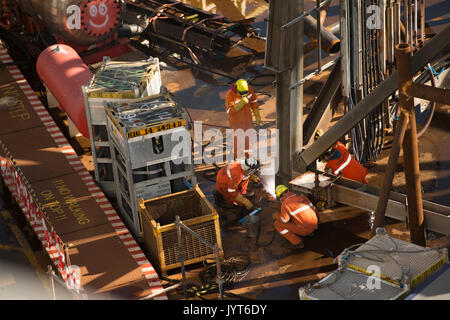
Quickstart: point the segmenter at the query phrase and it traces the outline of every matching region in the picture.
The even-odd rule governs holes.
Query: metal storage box
[[[367,284],[371,282],[370,276],[344,267],[342,271],[337,270],[329,274],[324,278],[312,287],[299,289],[299,296],[300,300],[397,300],[402,299],[408,295],[408,286],[402,288],[387,281],[381,280],[379,288],[372,288]]]
[[[203,193],[197,185],[191,189],[177,193],[153,199],[147,200],[139,199],[139,209],[143,234],[143,239],[145,247],[148,251],[151,258],[152,264],[157,265],[162,273],[167,275],[167,270],[173,269],[181,266],[178,247],[177,229],[175,225],[176,216],[178,215],[183,223],[195,232],[203,239],[213,245],[217,243],[222,255],[223,255],[218,213],[216,211],[205,197]],[[200,262],[207,258],[215,258],[215,252],[189,233],[182,229],[182,237],[184,253],[184,261],[185,265]]]
[[[137,238],[141,238],[142,232],[139,216],[138,198],[145,200],[185,190],[191,185],[196,185],[196,180],[193,165],[191,159],[191,142],[190,133],[186,129],[186,123],[185,115],[181,108],[167,92],[162,94],[133,100],[124,103],[105,102],[105,111],[107,118],[107,130],[110,141],[110,152],[112,160],[112,167],[115,184],[117,202],[123,217]],[[183,156],[177,152],[173,152],[175,147],[184,151]],[[178,137],[183,137],[180,142]]]
[[[434,249],[426,248],[407,242],[398,239],[392,238],[387,234],[378,234],[356,249],[346,260],[347,267],[363,273],[370,274],[367,270],[369,266],[374,265],[379,266],[381,275],[379,275],[382,279],[397,285],[406,284],[412,289],[445,265],[448,260],[448,254],[447,249]]]
[[[174,101],[168,93],[163,94],[129,101],[123,103],[105,102],[105,110],[108,121],[108,128],[111,137],[119,149],[119,151],[129,159],[134,168],[138,168],[165,161],[173,160],[178,157],[172,156],[172,148],[181,142],[171,140],[172,134],[176,132],[182,132],[186,127],[185,115],[181,108]],[[185,162],[189,161],[191,154],[186,156]],[[188,148],[190,151],[190,137]]]
[[[115,189],[110,150],[109,151],[110,143],[106,127],[106,118],[104,110],[104,102],[125,102],[130,100],[157,94],[161,93],[161,81],[159,65],[159,60],[156,58],[151,58],[147,60],[130,62],[126,61],[112,61],[106,58],[103,63],[89,83],[82,87],[87,118],[95,173],[95,179],[108,196],[115,196]]]

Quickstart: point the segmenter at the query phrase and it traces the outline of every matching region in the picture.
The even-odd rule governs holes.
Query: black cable
[[[271,240],[266,244],[260,244],[259,240],[260,240],[261,229],[261,225],[259,223],[258,228],[258,230],[256,240],[256,245],[259,247],[267,247],[272,244],[276,236],[277,231],[274,228],[273,233]]]
[[[221,261],[221,269],[223,289],[224,295],[233,297],[237,297],[241,299],[249,299],[246,297],[241,296],[225,291],[232,289],[235,284],[245,277],[248,272],[248,268],[250,260],[247,256],[234,256]],[[202,285],[198,286],[194,284],[189,284],[189,287],[187,291],[191,297],[196,297],[207,300],[202,295],[210,293],[217,292],[218,288],[217,282],[217,269],[216,262],[208,263],[206,258],[204,261],[205,269],[200,274],[200,278]],[[244,258],[243,261],[239,258]]]

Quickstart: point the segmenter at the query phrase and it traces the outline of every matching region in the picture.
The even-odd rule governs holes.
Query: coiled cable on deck
[[[251,300],[247,297],[228,292],[226,291],[232,289],[234,285],[243,279],[249,273],[249,265],[250,259],[245,256],[238,255],[227,258],[220,262],[222,285],[223,283],[224,295],[226,296],[248,300]],[[206,300],[202,295],[214,293],[218,291],[217,274],[217,265],[215,260],[210,261],[206,258],[203,262],[205,267],[200,274],[201,285],[191,284],[188,285],[187,294],[192,298],[197,297]]]

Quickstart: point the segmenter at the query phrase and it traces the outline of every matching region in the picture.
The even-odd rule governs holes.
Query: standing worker
[[[260,168],[260,164],[258,160],[251,158],[245,159],[240,162],[231,163],[220,169],[216,178],[216,184],[214,192],[214,199],[216,205],[223,208],[235,206],[244,207],[248,210],[252,210],[254,206],[251,201],[246,198],[253,196],[253,193],[247,191],[249,180],[256,181],[260,181],[256,174]]]
[[[278,185],[275,190],[277,197],[281,199],[281,213],[277,213],[273,215],[274,220],[274,226],[277,231],[291,243],[294,248],[304,248],[302,237],[312,235],[318,226],[317,210],[315,207],[307,197],[303,195],[298,195],[288,191],[288,188],[284,185]]]
[[[369,171],[361,164],[350,154],[345,145],[338,141],[335,145],[325,152],[322,158],[326,163],[325,170],[330,171],[333,174],[338,176],[341,172],[343,177],[349,179],[367,184],[366,177]],[[319,129],[315,135],[315,141],[321,136],[323,135],[323,130]]]
[[[255,91],[253,89],[244,79],[239,79],[226,94],[225,103],[226,111],[229,117],[229,123],[232,130],[242,129],[245,133],[246,130],[254,128],[252,120],[252,111],[256,121],[256,125],[261,125],[261,117],[259,111],[259,107]],[[245,157],[248,158],[249,147],[249,142],[247,137],[245,137]],[[237,138],[235,134],[234,139],[234,156],[236,160],[238,153],[237,146]]]

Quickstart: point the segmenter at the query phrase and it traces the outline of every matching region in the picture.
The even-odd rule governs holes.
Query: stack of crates
[[[122,102],[105,102],[105,111],[107,118],[107,129],[111,144],[110,153],[112,157],[113,171],[117,203],[124,219],[137,237],[141,237],[138,201],[139,198],[145,200],[182,191],[196,184],[191,152],[191,141],[187,125],[186,116],[179,104],[167,93],[165,92],[154,96]]]
[[[410,291],[416,288],[424,281],[441,269],[448,261],[448,254],[447,249],[435,249],[425,248],[414,244],[390,237],[383,228],[379,228],[376,235],[353,251],[346,250],[338,257],[340,268],[311,287],[299,289],[300,300],[377,300],[404,299]]]
[[[104,102],[125,102],[131,100],[161,93],[161,79],[159,65],[159,60],[156,58],[150,58],[146,60],[130,62],[128,61],[113,61],[105,56],[103,63],[89,83],[82,87],[91,145],[95,176],[95,179],[106,195],[110,197],[115,197],[115,186],[112,165],[112,158],[110,152],[110,143],[107,132],[106,125],[106,118],[104,110]]]

